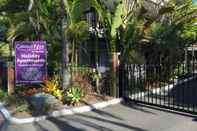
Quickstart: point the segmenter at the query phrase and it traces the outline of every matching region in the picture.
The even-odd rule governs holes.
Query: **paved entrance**
[[[5,123],[1,125],[0,131],[197,131],[197,119],[194,117],[190,117],[167,112],[144,107],[145,106],[140,106],[132,104],[123,104],[112,106],[99,111],[94,111],[82,114],[72,116],[68,116],[59,118],[52,118],[48,120],[37,123],[22,125],[10,125]]]

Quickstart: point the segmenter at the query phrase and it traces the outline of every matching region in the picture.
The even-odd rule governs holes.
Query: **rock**
[[[49,110],[54,110],[60,108],[62,106],[61,102],[52,95],[51,94],[43,93],[37,93],[30,97],[29,102],[33,110],[38,111],[42,111],[42,112],[44,111],[45,112]]]

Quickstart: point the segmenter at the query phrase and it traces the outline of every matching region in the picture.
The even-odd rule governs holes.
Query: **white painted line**
[[[121,98],[117,98],[103,102],[101,102],[87,106],[78,107],[70,109],[64,109],[57,111],[55,111],[49,114],[50,115],[45,115],[37,117],[33,117],[20,119],[15,117],[12,117],[8,110],[4,107],[2,103],[0,103],[0,111],[3,115],[3,116],[6,120],[12,124],[24,124],[28,123],[37,122],[43,120],[45,120],[50,117],[57,117],[61,116],[72,115],[80,113],[88,112],[93,110],[96,109],[101,109],[108,106],[117,104],[123,101],[123,99]]]

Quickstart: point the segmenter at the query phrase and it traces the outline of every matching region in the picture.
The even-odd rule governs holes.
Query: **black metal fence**
[[[71,65],[70,67],[69,65],[69,71],[71,75],[71,79],[75,80],[73,81],[79,81],[79,79],[82,85],[83,83],[84,82],[89,83],[92,87],[92,91],[95,92],[99,93],[103,95],[110,95],[111,90],[110,85],[110,75],[109,71],[101,72],[97,68],[89,66],[75,66]]]
[[[130,100],[137,102],[149,104],[172,109],[177,110],[181,110],[187,112],[197,113],[197,63],[193,61],[186,62],[179,62],[175,64],[169,63],[165,65],[159,64],[146,64],[142,65],[132,64],[125,64],[120,67],[120,91],[122,95],[125,99]]]

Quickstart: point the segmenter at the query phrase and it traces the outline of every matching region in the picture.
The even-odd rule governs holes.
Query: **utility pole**
[[[67,23],[65,23],[65,5],[64,0],[60,0],[61,12],[61,39],[62,55],[62,59],[61,74],[61,83],[62,89],[63,89],[67,88],[70,82],[70,74],[68,68],[69,59],[68,58],[68,43],[64,32],[66,28],[67,24],[66,26]]]

